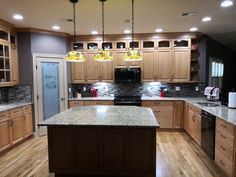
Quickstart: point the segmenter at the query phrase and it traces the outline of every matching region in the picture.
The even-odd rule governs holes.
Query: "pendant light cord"
[[[76,21],[75,17],[76,19],[75,14],[75,1],[73,4],[73,17],[74,21],[73,19],[74,31],[74,40],[73,38],[74,42],[76,42],[76,26],[75,21]]]
[[[102,1],[102,48],[104,51],[104,1]]]
[[[134,49],[134,0],[132,0],[132,49]]]

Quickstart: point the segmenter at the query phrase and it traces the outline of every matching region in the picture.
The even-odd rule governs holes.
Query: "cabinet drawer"
[[[229,134],[224,131],[221,131],[217,126],[216,131],[216,137],[220,139],[219,140],[223,142],[225,144],[229,144],[227,145],[233,148],[233,143],[234,145],[233,140],[234,142],[234,136],[233,136]]]
[[[79,106],[83,106],[84,105],[83,101],[69,101],[69,108],[71,108]]]
[[[216,163],[222,170],[223,171],[230,177],[232,177],[233,167],[233,163],[222,155],[216,148],[215,151],[215,161]]]
[[[23,114],[26,113],[32,112],[32,109],[31,105],[27,105],[27,106],[22,107]]]
[[[10,116],[19,115],[23,114],[22,113],[22,108],[13,108],[15,109],[11,109],[10,112]]]
[[[113,105],[113,101],[106,100],[104,101],[84,101],[84,105],[86,106],[93,105]]]
[[[223,120],[219,118],[217,118],[216,123],[216,128],[218,128],[218,129],[227,133],[232,136],[234,136],[234,125],[231,124],[226,122]]]
[[[233,148],[232,143],[227,142],[229,143],[227,143],[223,141],[221,141],[221,140],[217,135],[216,137],[215,146],[216,144],[215,148],[221,153],[229,160],[232,162],[233,160]]]
[[[156,106],[154,105],[159,106],[173,106],[173,102],[171,101],[142,101],[142,106]]]
[[[9,111],[2,111],[4,112],[0,112],[0,121],[3,120],[10,118],[9,117]]]

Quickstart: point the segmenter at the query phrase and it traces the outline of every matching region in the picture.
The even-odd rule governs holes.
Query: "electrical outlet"
[[[199,91],[199,87],[197,86],[195,86],[195,91]]]
[[[86,92],[86,87],[83,87],[83,91]]]
[[[180,86],[175,86],[175,91],[180,91]]]

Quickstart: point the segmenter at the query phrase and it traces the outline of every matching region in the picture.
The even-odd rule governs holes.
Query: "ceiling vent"
[[[183,14],[182,12],[180,16],[184,16],[182,17],[188,16],[197,15],[199,13],[197,12],[183,12]]]

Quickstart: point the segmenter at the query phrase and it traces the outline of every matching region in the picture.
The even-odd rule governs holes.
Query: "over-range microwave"
[[[141,81],[141,68],[115,68],[115,83],[140,83]]]

